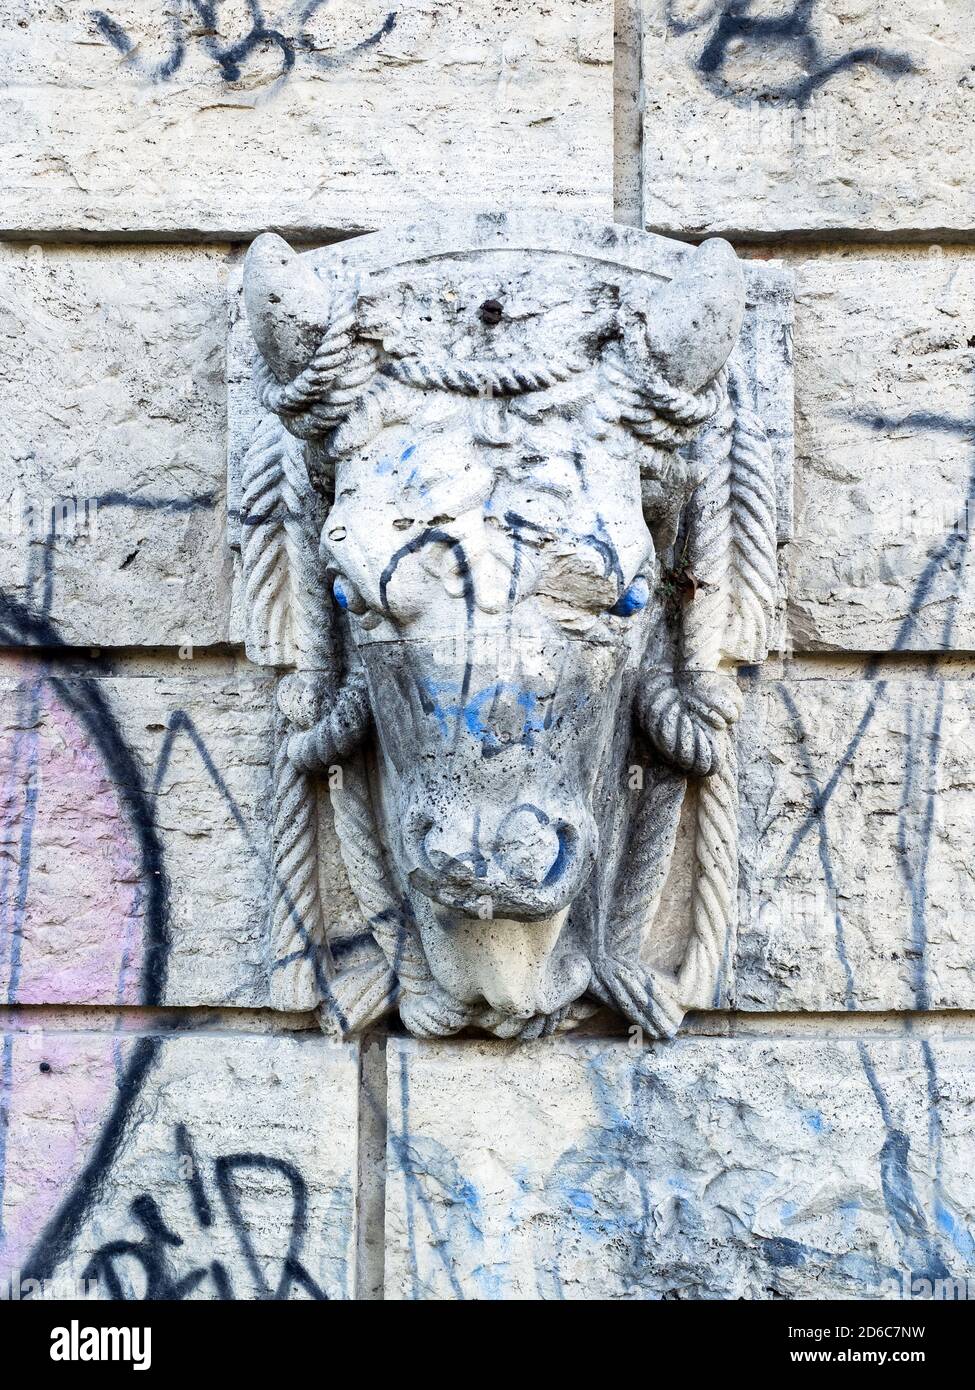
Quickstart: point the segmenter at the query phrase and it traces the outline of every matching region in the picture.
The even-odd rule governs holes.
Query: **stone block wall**
[[[975,50],[966,0],[616,0],[490,3],[448,0],[229,3],[0,0],[2,173],[0,292],[0,1284],[68,1290],[91,1279],[100,1297],[440,1299],[894,1297],[915,1279],[975,1279],[975,1222],[969,1177],[975,1158],[975,599],[969,525],[975,514],[975,208],[969,163],[975,128]],[[775,261],[794,275],[795,520],[782,556],[787,596],[779,653],[762,668],[742,667],[740,921],[725,970],[721,1010],[693,1015],[676,1042],[647,1044],[602,1015],[584,1036],[519,1045],[473,1040],[429,1044],[380,1030],[354,1045],[324,1038],[312,1017],[272,1011],[264,946],[272,676],[245,660],[226,494],[228,333],[241,258],[251,236],[269,227],[310,246],[448,206],[582,213],[689,239],[726,235],[744,257]],[[331,842],[321,872],[330,914],[356,932],[356,909]]]

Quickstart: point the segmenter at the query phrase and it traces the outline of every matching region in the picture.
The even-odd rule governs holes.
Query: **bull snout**
[[[580,809],[570,818],[532,803],[521,803],[501,815],[486,835],[482,814],[453,814],[436,819],[419,813],[412,822],[412,858],[416,866],[409,874],[411,885],[445,907],[472,915],[534,921],[558,913],[574,899],[592,868],[595,857],[595,827],[591,817]]]

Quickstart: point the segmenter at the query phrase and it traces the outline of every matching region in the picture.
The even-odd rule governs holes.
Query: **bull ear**
[[[744,316],[744,281],[740,262],[729,243],[717,238],[706,241],[686,257],[674,279],[630,308],[634,312],[625,328],[626,355],[644,356],[670,385],[692,393],[702,390],[724,366],[737,339]]]
[[[294,379],[307,365],[321,342],[329,323],[333,296],[301,255],[294,252],[282,238],[271,232],[258,237],[249,248],[244,265],[244,300],[250,330],[264,359],[278,380],[284,382]]]

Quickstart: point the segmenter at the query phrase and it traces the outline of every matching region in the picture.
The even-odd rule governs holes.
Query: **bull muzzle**
[[[417,809],[408,821],[405,838],[408,855],[416,866],[408,873],[411,886],[445,907],[468,916],[534,921],[554,916],[570,904],[587,879],[595,863],[596,829],[592,815],[578,806],[568,816],[530,801],[523,801],[492,818],[479,811],[460,812],[458,807],[440,819]],[[485,822],[494,819],[494,827],[485,834]]]

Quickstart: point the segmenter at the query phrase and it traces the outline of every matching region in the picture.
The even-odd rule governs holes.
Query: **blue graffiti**
[[[515,746],[532,747],[534,736],[546,728],[546,717],[541,714],[538,697],[532,692],[510,683],[496,682],[466,699],[462,685],[454,682],[436,682],[428,679],[423,682],[424,708],[438,723],[440,732],[445,740],[452,740],[461,728],[482,743],[482,753],[489,756]],[[514,733],[506,729],[499,734],[490,721],[498,700],[509,695],[515,709],[521,713],[521,728]]]

